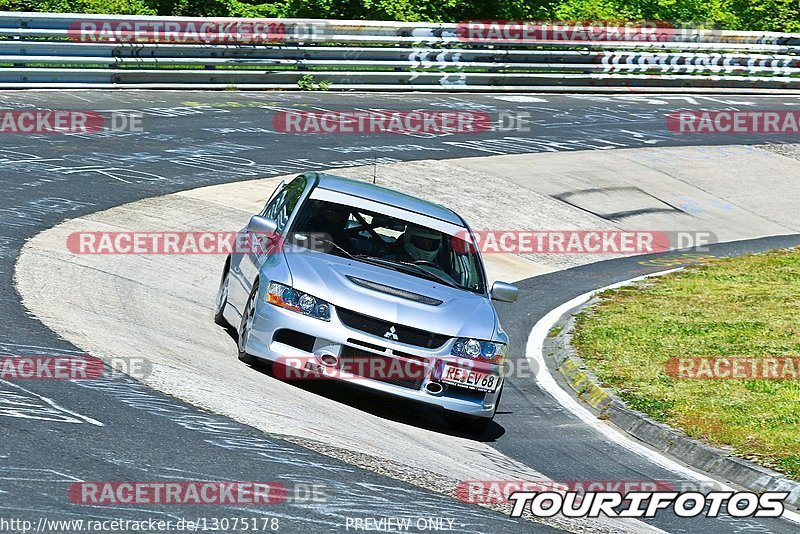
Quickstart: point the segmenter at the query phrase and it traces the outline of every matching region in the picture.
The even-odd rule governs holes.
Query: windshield
[[[345,205],[322,200],[310,200],[303,207],[288,237],[291,242],[304,247],[319,249],[331,254],[344,256],[477,293],[483,293],[485,289],[484,276],[477,252],[461,237],[448,234],[398,218]]]

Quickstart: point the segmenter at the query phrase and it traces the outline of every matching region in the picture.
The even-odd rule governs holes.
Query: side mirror
[[[257,215],[253,215],[250,219],[247,226],[247,231],[253,234],[266,237],[268,239],[272,239],[277,229],[277,222],[271,219]]]
[[[514,302],[517,300],[519,289],[515,286],[501,281],[493,282],[490,293],[491,299],[494,300],[504,302]]]

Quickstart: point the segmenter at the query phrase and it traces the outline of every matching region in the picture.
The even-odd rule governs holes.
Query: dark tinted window
[[[306,186],[306,180],[303,176],[299,176],[286,185],[265,208],[261,215],[276,221],[278,233],[282,231],[295,208]]]

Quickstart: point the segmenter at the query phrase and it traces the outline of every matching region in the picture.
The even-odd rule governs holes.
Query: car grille
[[[451,336],[442,335],[406,326],[396,324],[341,308],[336,308],[336,312],[341,321],[348,327],[380,337],[392,338],[385,335],[393,328],[398,342],[431,349],[439,348],[445,344]]]
[[[423,363],[411,361],[403,361],[389,356],[371,353],[354,347],[344,346],[340,356],[340,369],[354,375],[415,390],[419,390],[423,381],[426,367]]]

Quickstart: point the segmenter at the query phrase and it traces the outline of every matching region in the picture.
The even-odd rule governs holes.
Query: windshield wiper
[[[395,269],[399,268],[409,268],[414,272],[420,274],[429,279],[437,281],[451,287],[462,289],[453,282],[421,267],[415,264],[407,262],[383,259],[370,256],[366,256],[381,264]]]
[[[375,265],[386,267],[390,268],[397,271],[399,270],[398,266],[394,262],[366,254],[357,254],[351,257],[355,258],[354,259]]]
[[[352,254],[340,246],[330,239],[321,239],[323,242],[331,245],[346,256],[351,259],[358,261],[363,261],[370,264],[389,267],[395,270],[398,270],[397,266],[391,262],[372,256],[364,254]]]
[[[322,241],[331,245],[350,259],[387,267],[396,270],[400,270],[404,268],[419,274],[431,280],[437,281],[451,287],[462,289],[455,283],[415,264],[407,262],[389,260],[365,254],[352,254],[340,246],[330,239],[322,239]]]
[[[342,247],[337,244],[332,240],[324,238],[320,238],[320,241],[331,245],[339,251],[341,252],[348,257],[352,259],[358,259],[349,252]]]
[[[454,281],[450,280],[425,269],[418,265],[411,263],[407,262],[397,261],[396,263],[409,267],[413,268],[417,272],[422,274],[427,275],[451,287],[460,288]]]

